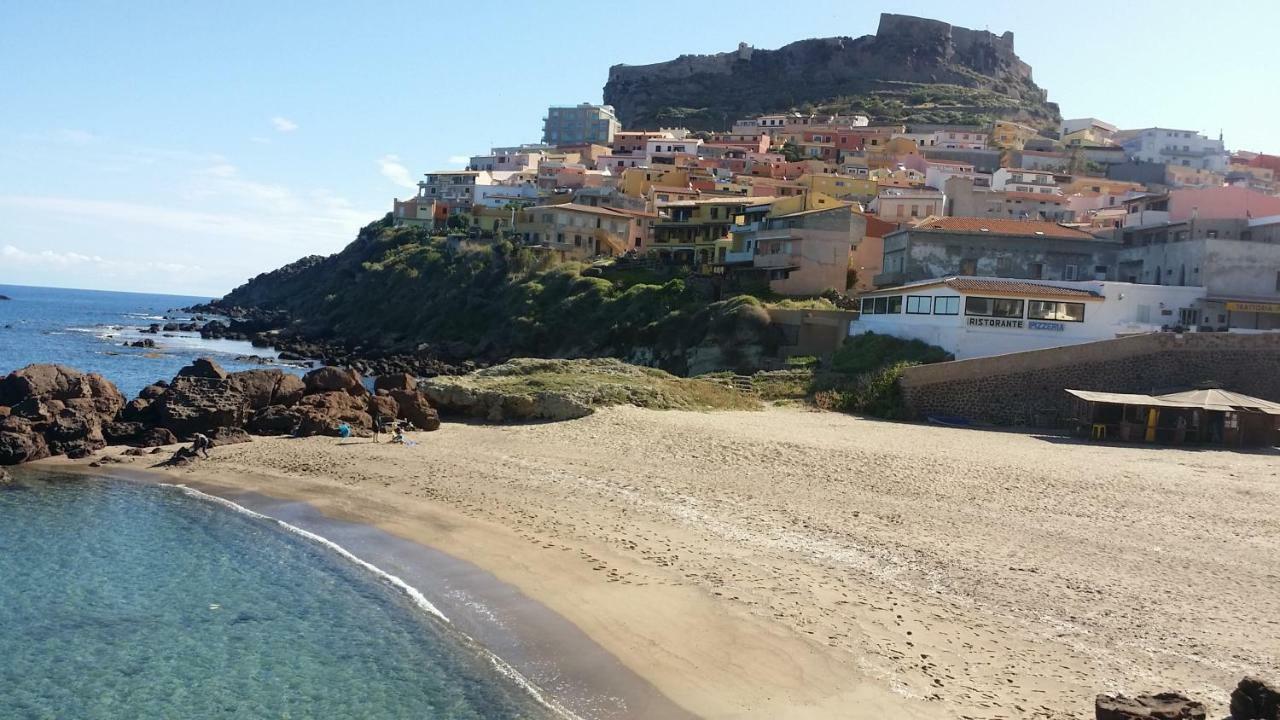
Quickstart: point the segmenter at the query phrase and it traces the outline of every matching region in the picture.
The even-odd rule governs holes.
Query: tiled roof
[[[993,218],[955,217],[931,217],[917,225],[914,229],[919,230],[964,233],[976,233],[987,232],[993,234],[1011,236],[1050,237],[1062,239],[1089,240],[1095,239],[1091,234],[1053,222],[1043,221]]]
[[[1016,281],[971,277],[954,277],[945,279],[943,283],[951,288],[964,293],[990,293],[1010,295],[1033,295],[1039,297],[1087,298],[1096,298],[1100,296],[1096,292],[1028,281]]]

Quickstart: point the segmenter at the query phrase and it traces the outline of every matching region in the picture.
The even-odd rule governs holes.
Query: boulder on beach
[[[1095,720],[1205,720],[1208,713],[1204,704],[1190,699],[1182,694],[1174,692],[1164,692],[1156,694],[1128,697],[1121,695],[1097,695],[1095,702]]]
[[[209,435],[212,442],[212,447],[218,447],[227,445],[251,442],[252,438],[244,429],[237,427],[221,427],[213,430]]]
[[[417,381],[415,377],[407,373],[392,373],[377,376],[374,381],[374,387],[375,391],[410,390],[417,390]]]
[[[438,430],[440,426],[439,414],[431,404],[427,396],[416,389],[407,390],[397,389],[390,391],[390,396],[394,401],[397,407],[397,418],[411,422],[417,428],[428,431]]]
[[[325,366],[308,372],[303,378],[307,394],[341,391],[357,396],[362,396],[367,394],[361,375],[354,369]]]
[[[1232,720],[1280,720],[1280,686],[1276,686],[1259,679],[1245,676],[1230,695],[1230,709]]]
[[[0,441],[0,464],[14,464],[31,461],[54,454],[85,455],[105,446],[102,426],[113,421],[124,405],[124,399],[114,385],[101,376],[56,365],[31,365],[11,373],[0,381],[0,405],[10,408],[0,424],[4,436]]]
[[[271,405],[279,405],[290,406],[299,401],[305,393],[305,386],[302,380],[296,376],[276,369],[242,371],[230,374],[227,379],[231,388],[241,393],[246,399],[251,410],[255,411]]]

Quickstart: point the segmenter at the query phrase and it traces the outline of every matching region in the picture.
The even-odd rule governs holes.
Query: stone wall
[[[1214,333],[1156,333],[1064,347],[914,367],[903,373],[901,385],[910,416],[951,415],[1004,425],[1062,427],[1073,414],[1073,398],[1064,391],[1070,389],[1149,394],[1175,391],[1209,381],[1229,390],[1280,402],[1280,333],[1258,334]]]

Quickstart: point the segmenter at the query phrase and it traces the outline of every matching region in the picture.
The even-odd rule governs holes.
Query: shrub
[[[884,366],[904,362],[915,364],[928,364],[955,359],[952,355],[941,348],[914,339],[910,340],[882,334],[867,333],[847,338],[833,356],[832,367],[837,372],[849,375],[857,375],[875,370]]]

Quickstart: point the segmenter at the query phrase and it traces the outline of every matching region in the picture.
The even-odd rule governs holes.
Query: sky
[[[1015,49],[1067,117],[1095,116],[1123,127],[1167,126],[1224,135],[1229,148],[1279,153],[1272,33],[1280,24],[1280,3],[1221,1],[1212,6],[1176,0],[1091,4],[904,1],[888,6],[844,0],[811,0],[799,6],[744,0],[731,4],[652,1],[633,8],[602,2],[258,2],[0,0],[0,283],[220,296],[255,275],[306,255],[335,253],[354,238],[355,230],[391,210],[392,199],[408,197],[423,172],[464,166],[467,158],[490,147],[539,141],[546,106],[600,100],[610,64],[659,62],[686,53],[729,52],[741,41],[771,49],[802,38],[873,34],[881,11],[918,15],[976,29],[1015,32]]]

